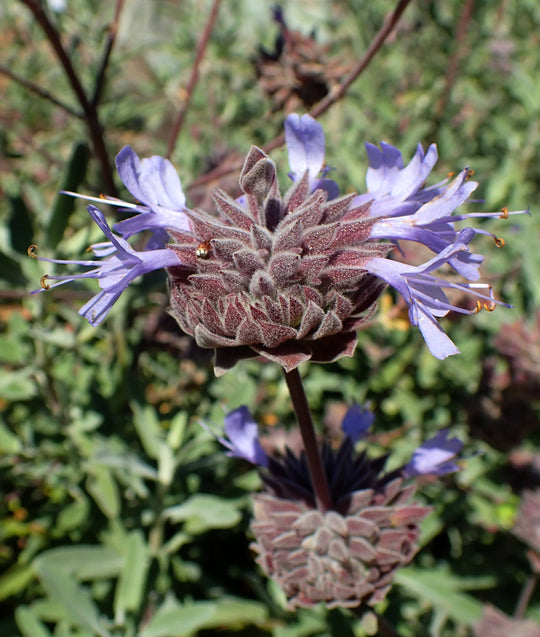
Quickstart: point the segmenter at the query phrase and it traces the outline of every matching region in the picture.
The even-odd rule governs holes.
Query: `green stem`
[[[297,368],[285,373],[285,377],[299,425],[304,445],[305,452],[317,506],[322,511],[332,510],[332,500],[317,441],[312,418],[300,375]]]

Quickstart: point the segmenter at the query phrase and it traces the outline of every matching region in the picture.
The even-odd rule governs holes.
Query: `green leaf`
[[[143,535],[141,531],[133,531],[127,537],[125,545],[124,562],[124,566],[120,574],[119,580],[116,588],[114,604],[115,610],[115,616],[120,619],[126,611],[135,611],[140,608],[146,580],[146,576],[149,563],[148,549]]]
[[[59,192],[57,196],[50,216],[46,235],[48,244],[51,248],[55,248],[62,238],[71,215],[75,209],[76,199],[71,196],[63,194]],[[71,157],[67,165],[65,175],[59,190],[76,191],[84,179],[86,174],[89,156],[89,150],[88,145],[84,142],[79,142],[74,145]]]
[[[19,438],[6,427],[4,423],[0,421],[0,452],[3,454],[16,454],[20,452],[22,448],[22,444]]]
[[[75,579],[64,570],[45,567],[41,566],[38,573],[42,584],[47,593],[62,606],[69,618],[78,626],[82,628],[88,628],[101,637],[109,637],[110,633],[101,625],[98,610],[88,591],[77,583]]]
[[[27,585],[35,576],[33,568],[30,564],[23,565],[19,564],[15,564],[11,569],[0,575],[0,601],[12,595],[15,595],[25,589]]]
[[[23,637],[53,637],[46,627],[35,614],[33,610],[26,606],[20,606],[15,609],[15,618],[17,625],[22,633]]]
[[[111,548],[104,546],[78,545],[55,548],[40,554],[34,561],[34,567],[39,574],[44,570],[60,570],[70,574],[78,580],[89,580],[99,578],[116,577],[124,565],[124,558]]]
[[[142,406],[135,402],[130,405],[133,411],[133,424],[145,451],[150,458],[157,460],[159,457],[161,445],[163,438],[163,434],[155,410],[149,406]]]
[[[186,522],[186,532],[197,533],[202,533],[209,529],[220,528],[230,528],[236,525],[240,522],[241,517],[238,500],[230,501],[226,501],[215,496],[204,494],[199,494],[191,497],[183,504],[165,509],[164,513],[165,517],[173,522]]]
[[[110,519],[118,517],[120,510],[120,497],[117,485],[112,475],[110,470],[103,466],[93,465],[86,483],[87,489],[94,499],[104,514]]]
[[[33,379],[34,370],[31,367],[14,371],[0,370],[0,398],[12,401],[18,401],[27,400],[38,394],[38,389]]]
[[[268,615],[268,610],[266,606],[259,602],[232,598],[222,598],[217,601],[215,612],[209,619],[204,622],[201,628],[207,628],[253,624],[259,624],[265,621]]]
[[[206,622],[213,616],[216,610],[216,604],[209,602],[197,602],[182,606],[175,602],[168,600],[156,613],[147,625],[141,632],[139,637],[188,637],[205,626]]]
[[[33,230],[32,217],[24,200],[20,195],[16,195],[7,197],[10,209],[10,217],[8,223],[11,239],[11,245],[14,250],[20,253],[26,254],[28,246],[32,243],[33,235]]]
[[[412,567],[407,567],[398,571],[395,577],[395,581],[404,587],[424,604],[428,603],[436,609],[444,612],[457,623],[471,625],[480,619],[482,613],[483,605],[473,597],[460,591],[468,585],[444,569],[438,569],[424,570]]]

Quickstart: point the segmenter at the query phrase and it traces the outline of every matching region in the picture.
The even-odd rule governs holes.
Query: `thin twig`
[[[0,74],[5,75],[31,92],[52,103],[56,106],[64,110],[71,115],[80,119],[84,119],[84,113],[76,110],[72,107],[59,99],[49,92],[33,82],[15,73],[4,65],[0,65]]]
[[[58,31],[47,15],[41,3],[37,0],[20,0],[32,13],[45,34],[59,61],[63,68],[72,89],[84,113],[84,120],[88,128],[96,156],[101,166],[102,175],[106,189],[110,195],[115,196],[117,192],[105,144],[102,127],[99,120],[97,110],[89,100],[67,53],[62,45]]]
[[[463,5],[456,31],[454,49],[447,69],[444,88],[442,93],[435,108],[434,121],[434,126],[437,127],[442,117],[451,96],[452,90],[456,80],[460,63],[466,53],[463,43],[467,32],[467,28],[472,16],[474,5],[474,0],[467,0]]]
[[[214,0],[207,22],[198,42],[197,47],[196,54],[189,80],[186,87],[184,101],[180,108],[172,128],[171,134],[169,140],[166,157],[170,158],[181,130],[185,117],[190,105],[193,94],[199,78],[199,70],[200,64],[205,54],[210,37],[216,21],[221,0]]]
[[[118,30],[119,21],[125,0],[117,0],[113,19],[112,23],[108,26],[108,34],[101,60],[94,87],[93,95],[91,101],[94,108],[96,109],[101,99],[105,83],[105,78],[111,54],[115,43]]]
[[[328,110],[332,105],[345,96],[347,91],[353,83],[362,73],[382,46],[385,41],[395,27],[401,16],[411,0],[399,0],[395,9],[385,19],[382,26],[374,37],[367,50],[353,70],[348,74],[340,84],[310,111],[310,115],[317,117]],[[237,162],[226,167],[219,167],[208,173],[196,179],[190,184],[189,188],[200,186],[206,183],[216,180],[241,168],[242,162]],[[262,147],[264,151],[268,152],[283,145],[286,136],[282,133]]]
[[[522,588],[514,614],[514,619],[522,619],[524,615],[533,593],[537,582],[537,576],[533,574],[526,581]]]

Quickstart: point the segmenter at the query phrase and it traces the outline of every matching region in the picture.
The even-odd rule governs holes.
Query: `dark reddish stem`
[[[466,50],[464,46],[464,42],[469,24],[471,19],[474,6],[474,0],[466,0],[463,5],[456,31],[454,50],[449,63],[446,74],[444,89],[435,109],[435,114],[434,121],[436,126],[442,117],[447,104],[450,99],[453,87],[457,78],[460,62],[466,54]]]
[[[365,53],[354,68],[343,80],[340,84],[310,111],[310,115],[317,117],[327,111],[332,105],[345,96],[347,91],[353,83],[362,73],[371,61],[395,27],[401,16],[411,0],[399,0],[395,9],[387,15],[381,27],[373,39]],[[190,185],[190,189],[218,179],[241,168],[242,162],[226,165],[226,167],[219,167],[208,173],[196,179]],[[277,137],[263,146],[263,151],[268,152],[283,145],[285,138],[284,132]]]
[[[169,140],[166,157],[170,159],[185,119],[186,114],[190,106],[192,97],[199,78],[199,70],[201,62],[204,57],[209,40],[216,21],[221,0],[214,0],[207,22],[198,42],[197,47],[196,54],[191,73],[185,92],[185,97],[174,122]]]
[[[401,637],[399,633],[381,616],[377,616],[378,618],[378,623],[379,635],[382,637]]]
[[[49,92],[33,82],[17,74],[7,67],[3,65],[0,65],[0,74],[4,75],[38,96],[50,102],[56,106],[64,110],[71,115],[84,120],[84,113],[77,111],[68,104],[65,103]]]
[[[322,511],[329,511],[332,507],[332,502],[326,474],[324,469],[311,414],[300,375],[297,368],[285,373],[285,377],[299,425],[316,501],[317,507]]]
[[[106,73],[111,54],[115,43],[118,30],[118,26],[121,12],[123,8],[125,0],[117,0],[114,14],[113,21],[108,28],[108,34],[98,72],[96,78],[93,95],[91,103],[96,109],[101,99],[105,83]]]
[[[103,129],[99,120],[96,106],[89,100],[68,55],[63,46],[58,32],[48,16],[39,0],[21,0],[32,13],[45,34],[59,61],[63,68],[72,89],[84,113],[84,119],[90,134],[95,154],[101,166],[102,176],[106,188],[109,194],[116,195],[117,191],[114,183],[113,174],[109,160],[103,134]]]

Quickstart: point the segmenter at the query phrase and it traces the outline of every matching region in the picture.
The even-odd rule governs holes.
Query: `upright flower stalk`
[[[312,485],[318,509],[325,513],[333,507],[327,479],[319,449],[312,418],[300,375],[297,368],[285,373],[285,377],[298,422],[303,442]]]

